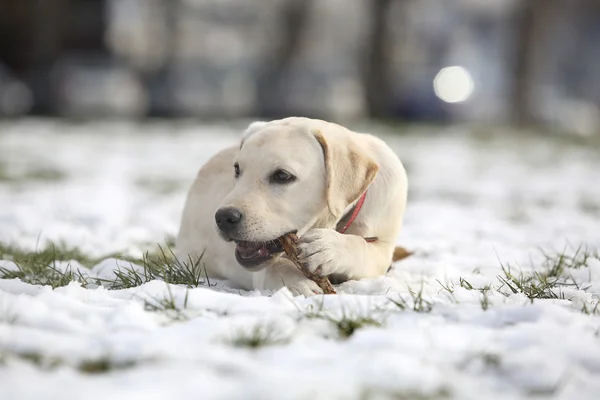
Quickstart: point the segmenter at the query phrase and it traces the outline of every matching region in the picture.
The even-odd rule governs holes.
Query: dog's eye
[[[235,178],[237,178],[241,175],[240,174],[239,164],[235,163],[234,166],[234,172]]]
[[[297,178],[295,176],[284,170],[279,169],[274,172],[271,176],[270,181],[276,183],[288,183],[293,181]]]

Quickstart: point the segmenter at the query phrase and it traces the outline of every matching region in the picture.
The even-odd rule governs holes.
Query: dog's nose
[[[215,215],[215,219],[216,223],[220,230],[224,232],[230,232],[237,227],[243,216],[242,212],[238,209],[233,207],[225,207],[217,210]]]

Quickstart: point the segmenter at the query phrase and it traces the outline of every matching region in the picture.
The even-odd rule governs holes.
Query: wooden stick
[[[299,262],[296,245],[298,239],[295,233],[290,233],[280,238],[280,242],[284,251],[297,268],[304,274],[304,276],[313,281],[322,289],[324,294],[337,294],[331,283],[327,277],[322,277],[309,271],[304,265]]]

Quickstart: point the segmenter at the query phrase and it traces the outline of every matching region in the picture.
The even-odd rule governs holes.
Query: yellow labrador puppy
[[[385,274],[391,263],[397,237],[400,231],[407,198],[407,179],[404,167],[393,151],[381,140],[371,135],[356,133],[336,124],[305,118],[293,117],[275,121],[252,123],[244,133],[239,146],[228,148],[217,154],[201,168],[188,194],[176,243],[176,254],[180,260],[196,260],[203,254],[201,262],[210,277],[225,279],[242,289],[278,289],[286,285],[294,294],[310,295],[323,292],[316,284],[304,277],[284,255],[276,239],[290,232],[298,232],[300,259],[309,269],[337,281],[375,277]]]

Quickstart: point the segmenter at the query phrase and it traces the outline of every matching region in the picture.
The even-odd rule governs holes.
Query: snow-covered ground
[[[392,136],[384,129],[375,130],[396,150],[408,169],[410,184],[409,205],[399,243],[417,254],[398,263],[386,277],[341,284],[338,296],[295,298],[285,289],[274,293],[240,292],[218,285],[191,289],[155,281],[131,289],[84,288],[76,282],[53,290],[15,280],[0,280],[0,399],[213,399],[513,399],[535,397],[566,399],[598,399],[600,395],[600,309],[593,310],[600,294],[600,261],[591,257],[583,267],[561,270],[555,299],[530,299],[502,284],[502,265],[511,267],[512,275],[544,273],[543,253],[574,253],[577,246],[600,247],[600,149],[556,140],[497,134],[494,138],[469,135],[459,128]],[[50,241],[77,248],[95,258],[115,251],[135,256],[175,235],[186,192],[200,165],[217,150],[236,141],[241,126],[203,125],[190,122],[141,124],[120,122],[67,125],[53,121],[27,121],[0,124],[0,243],[32,251]],[[107,260],[91,269],[79,268],[91,276],[109,274],[116,261]],[[164,299],[172,299],[177,311],[152,309]],[[344,322],[363,321],[351,336]]]

